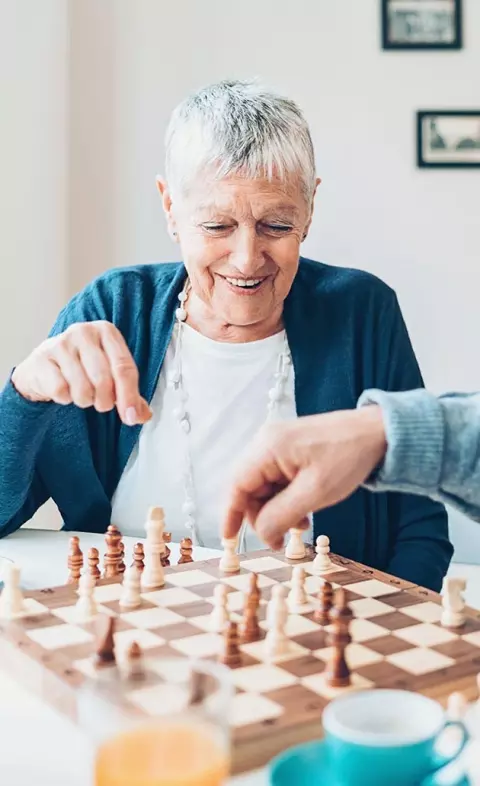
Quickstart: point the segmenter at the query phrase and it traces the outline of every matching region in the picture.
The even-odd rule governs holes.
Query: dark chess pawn
[[[119,568],[122,561],[122,555],[121,542],[122,536],[120,530],[114,525],[112,524],[108,526],[105,536],[106,548],[106,552],[104,556],[104,578],[116,578],[119,574]]]
[[[330,612],[330,619],[333,630],[328,636],[327,643],[332,648],[330,657],[326,667],[325,673],[327,684],[331,687],[338,688],[347,687],[351,684],[350,675],[350,671],[346,659],[346,649],[352,640],[349,632],[349,628],[354,615],[346,602],[346,595],[344,589],[339,589],[335,596],[335,603]]]
[[[139,542],[135,544],[133,554],[133,563],[136,567],[139,572],[143,572],[144,568],[144,548],[143,543]]]
[[[70,549],[67,562],[69,571],[68,582],[66,583],[75,583],[79,581],[83,565],[83,554],[80,548],[78,536],[72,536],[69,541]]]
[[[97,668],[101,668],[105,666],[114,664],[116,663],[115,652],[114,634],[115,630],[115,618],[110,616],[100,616],[97,626],[96,653],[94,663]]]
[[[237,667],[241,665],[242,661],[241,652],[239,648],[239,640],[238,627],[236,621],[230,621],[225,628],[223,640],[223,650],[218,658],[220,662],[230,667]]]
[[[192,552],[193,548],[192,540],[189,537],[183,538],[180,544],[180,557],[177,564],[183,564],[193,562]]]
[[[93,547],[88,550],[88,564],[89,574],[97,581],[101,578],[101,573],[99,567],[99,552],[97,548]]]
[[[314,620],[321,625],[325,626],[330,624],[330,611],[333,605],[334,594],[332,585],[327,581],[323,580],[317,595],[317,605],[314,614]]]

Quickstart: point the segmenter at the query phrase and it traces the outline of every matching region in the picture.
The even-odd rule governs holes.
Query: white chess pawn
[[[97,607],[94,596],[96,582],[95,577],[91,576],[88,572],[84,572],[79,579],[78,592],[79,597],[75,607],[78,620],[81,621],[89,620],[97,614]]]
[[[327,535],[319,535],[316,540],[316,553],[317,555],[314,560],[312,566],[313,572],[317,575],[328,572],[332,569],[332,563],[329,557],[330,547],[330,541]]]
[[[136,608],[141,605],[141,575],[135,564],[133,564],[126,569],[122,585],[122,594],[119,603],[122,608]]]
[[[220,633],[224,631],[225,627],[229,620],[228,603],[228,589],[226,585],[222,583],[220,583],[215,586],[213,595],[214,599],[214,604],[213,609],[210,615],[210,630],[213,632]]]
[[[285,598],[285,591],[283,585],[278,584],[273,587],[271,599],[268,603],[266,621],[268,630],[265,640],[265,644],[267,655],[271,658],[275,658],[284,655],[288,650],[289,642],[285,632],[285,628],[288,618],[288,607]]]
[[[236,552],[237,541],[236,537],[231,539],[222,539],[223,553],[219,563],[219,569],[224,572],[231,573],[239,571],[240,563],[239,558]]]
[[[461,721],[465,716],[468,707],[468,703],[464,695],[459,692],[454,692],[448,696],[447,705],[447,715],[449,721]]]
[[[285,557],[292,560],[303,559],[306,555],[306,548],[303,539],[303,530],[294,528],[290,529],[290,536],[285,551]]]
[[[443,585],[442,610],[441,623],[443,627],[456,628],[463,626],[465,622],[465,601],[461,593],[466,590],[466,582],[464,578],[445,577]]]
[[[165,550],[165,545],[163,540],[164,524],[164,519],[163,510],[158,507],[150,508],[148,517],[145,528],[146,530],[146,538],[144,546],[144,569],[141,576],[141,587],[148,589],[153,589],[163,587],[165,582],[164,575],[164,570],[162,564],[162,555]]]
[[[14,564],[8,564],[4,578],[4,586],[0,598],[0,617],[6,619],[12,619],[24,613],[25,611],[25,605],[22,592],[20,586],[20,568]]]
[[[291,582],[291,588],[287,600],[288,608],[291,613],[300,613],[305,606],[308,605],[308,597],[305,588],[305,580],[306,576],[304,568],[301,565],[293,566]]]

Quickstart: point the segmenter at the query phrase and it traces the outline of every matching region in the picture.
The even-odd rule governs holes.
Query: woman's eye
[[[277,234],[283,234],[288,232],[292,230],[292,227],[288,225],[274,224],[266,224],[265,227],[267,230]]]
[[[210,232],[222,232],[226,231],[231,228],[229,225],[219,224],[206,224],[208,225],[204,225],[204,229]]]

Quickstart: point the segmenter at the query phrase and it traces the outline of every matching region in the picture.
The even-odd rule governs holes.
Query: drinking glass
[[[94,744],[94,786],[222,786],[228,777],[230,768],[229,710],[233,691],[229,670],[220,664],[179,658],[146,658],[140,670],[126,676],[116,667],[100,671],[98,678],[87,680],[78,691],[78,720]]]

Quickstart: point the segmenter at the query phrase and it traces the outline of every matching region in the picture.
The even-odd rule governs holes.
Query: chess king
[[[179,245],[181,262],[109,270],[76,295],[60,313],[48,337],[25,359],[19,359],[0,396],[0,535],[7,535],[21,526],[50,497],[62,513],[65,529],[104,532],[111,520],[127,535],[143,534],[143,519],[150,504],[162,505],[173,541],[189,536],[194,543],[219,548],[225,499],[238,456],[265,421],[354,407],[363,389],[401,390],[422,387],[422,379],[394,291],[369,273],[320,263],[300,256],[301,245],[309,233],[318,184],[312,139],[305,119],[295,103],[254,83],[224,82],[206,87],[186,99],[174,110],[166,137],[166,174],[157,183],[170,237]],[[362,488],[340,504],[312,516],[304,538],[327,534],[333,551],[439,591],[452,554],[445,509],[439,504],[416,496],[372,495]],[[259,547],[254,531],[243,529],[238,543],[241,551]]]

